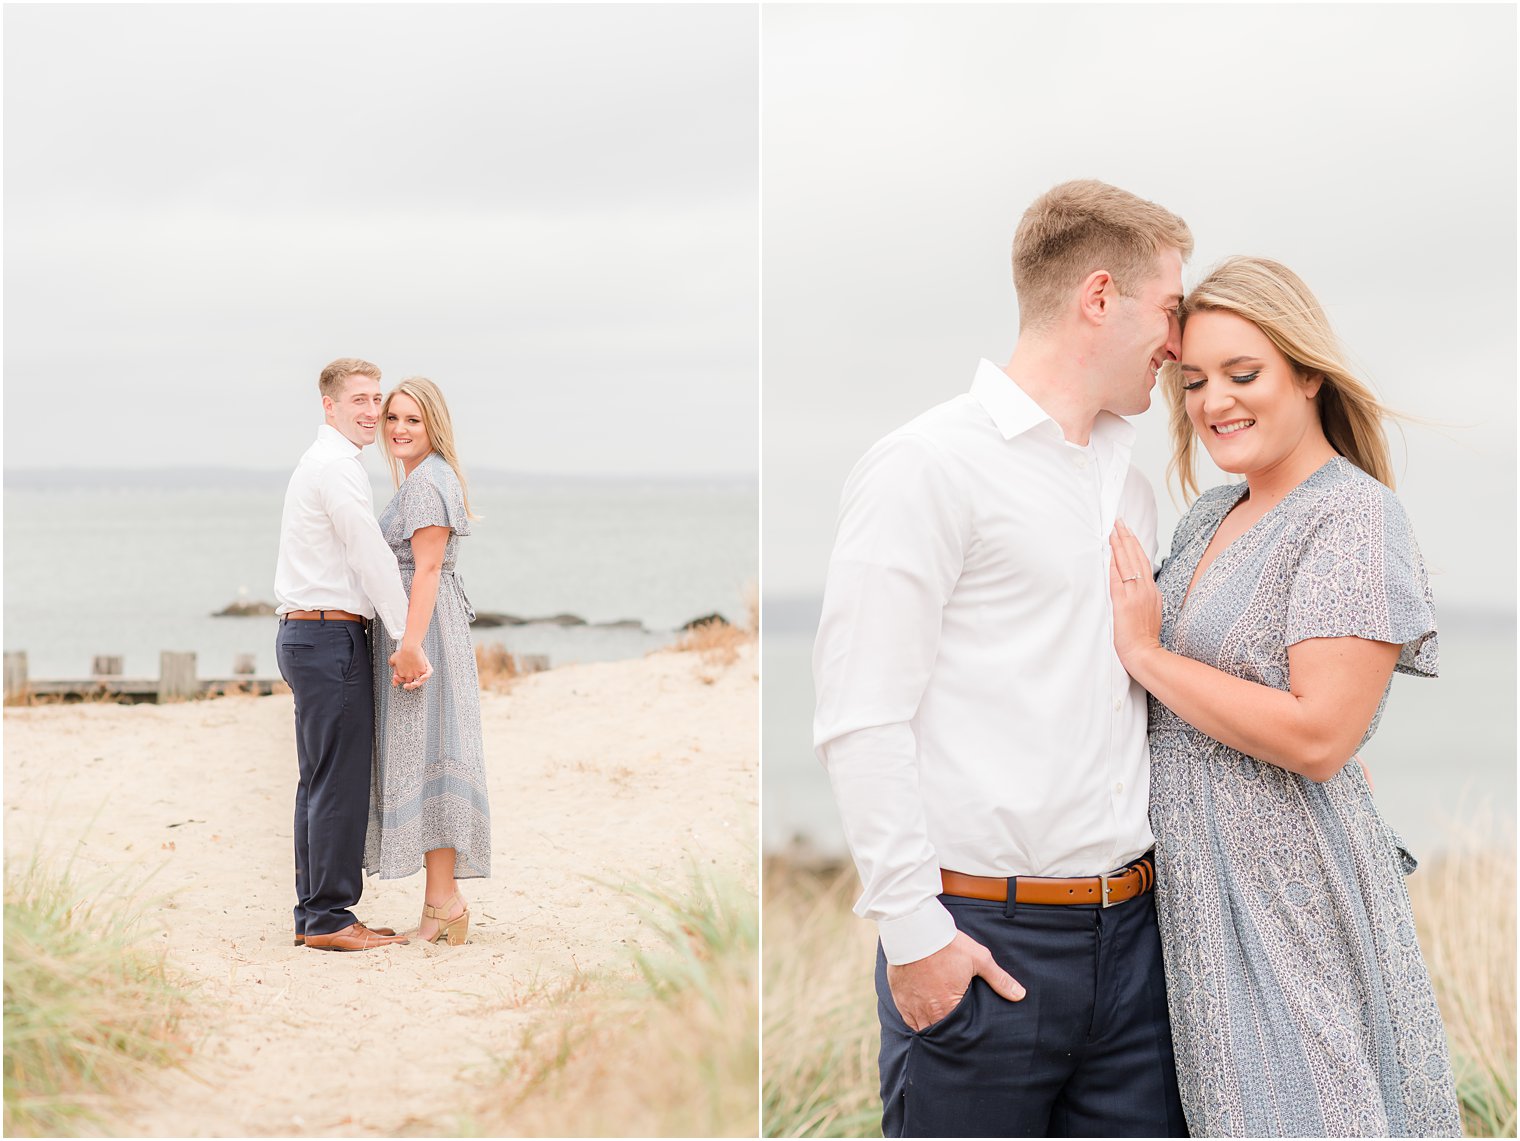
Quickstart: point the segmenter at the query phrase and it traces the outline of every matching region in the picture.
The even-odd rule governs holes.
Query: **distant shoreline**
[[[149,488],[157,490],[231,490],[283,492],[290,475],[290,467],[250,468],[193,466],[187,467],[115,468],[5,468],[3,474],[5,491],[125,490]],[[465,470],[472,487],[543,489],[559,487],[578,488],[699,490],[706,489],[737,491],[758,488],[759,474],[742,472],[677,474],[667,473],[604,473],[594,474],[531,472],[467,466]],[[371,479],[378,487],[384,480]]]

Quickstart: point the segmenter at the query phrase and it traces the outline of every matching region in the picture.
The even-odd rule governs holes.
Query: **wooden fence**
[[[5,651],[4,656],[4,699],[7,704],[22,703],[34,697],[65,701],[103,698],[117,701],[162,703],[218,694],[239,692],[263,695],[286,690],[281,678],[254,675],[254,654],[238,654],[232,678],[198,678],[195,652],[163,651],[160,655],[160,669],[158,678],[128,677],[122,674],[123,657],[115,655],[94,655],[91,676],[83,679],[36,679],[29,676],[26,651]]]

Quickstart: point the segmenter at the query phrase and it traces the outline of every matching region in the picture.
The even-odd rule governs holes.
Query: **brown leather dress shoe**
[[[388,927],[375,927],[366,929],[377,935],[386,936],[393,936],[398,933],[393,929]],[[298,932],[294,936],[294,945],[301,946],[305,944],[305,935]]]
[[[409,941],[404,937],[380,934],[367,928],[361,923],[357,922],[336,932],[319,935],[308,935],[303,942],[307,948],[332,951],[363,951],[393,944],[405,944]]]

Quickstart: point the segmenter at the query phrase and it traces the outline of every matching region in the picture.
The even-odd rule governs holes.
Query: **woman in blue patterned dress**
[[[1147,557],[1126,527],[1114,532],[1112,582],[1116,648],[1128,671],[1150,693],[1151,819],[1156,839],[1157,899],[1180,1091],[1193,1136],[1456,1136],[1461,1130],[1443,1025],[1419,948],[1404,877],[1414,864],[1378,813],[1362,768],[1348,762],[1376,728],[1394,671],[1434,677],[1438,658],[1435,620],[1423,560],[1392,485],[1382,406],[1350,372],[1317,301],[1291,270],[1265,259],[1232,258],[1211,273],[1185,300],[1182,357],[1162,378],[1172,405],[1173,465],[1185,492],[1196,494],[1193,441],[1200,439],[1217,466],[1246,480],[1204,492],[1180,523],[1156,583]]]
[[[425,941],[465,942],[470,914],[456,880],[490,875],[491,839],[481,728],[478,677],[469,623],[475,617],[456,572],[458,539],[469,534],[472,517],[456,453],[448,408],[436,384],[416,376],[400,382],[382,404],[380,436],[399,490],[379,517],[381,530],[396,556],[409,599],[405,641],[398,647],[379,624],[374,625],[376,737],[370,818],[365,849],[365,870],[382,878],[402,878],[426,868],[422,916],[416,936]],[[397,686],[388,659],[398,649],[397,672],[420,668],[422,653],[433,666],[433,676],[414,692]]]

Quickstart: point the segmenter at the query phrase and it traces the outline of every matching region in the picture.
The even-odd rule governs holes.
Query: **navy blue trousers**
[[[357,921],[352,909],[362,894],[362,860],[369,809],[374,723],[373,683],[369,645],[364,625],[349,620],[281,620],[277,641],[277,659],[281,675],[293,691],[299,776],[294,815],[295,885],[294,929],[301,935],[320,935],[337,931]]]
[[[876,981],[882,1036],[880,1067],[885,1137],[1182,1137],[1188,1134],[1178,1095],[1153,894],[1149,893],[1107,909],[1092,905],[1013,905],[941,895],[961,931],[988,947],[999,964],[1026,987],[1026,998],[1014,1004],[998,996],[981,978],[975,978],[962,1001],[946,1017],[915,1033],[902,1020],[887,987],[885,957],[878,951]]]

